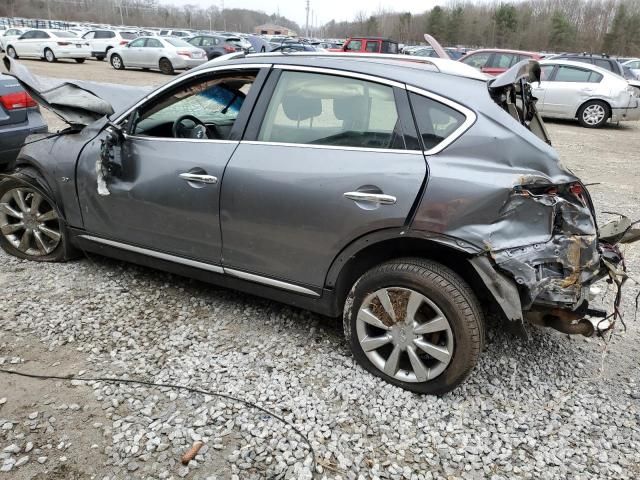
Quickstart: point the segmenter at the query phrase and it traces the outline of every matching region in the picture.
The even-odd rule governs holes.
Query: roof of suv
[[[483,52],[500,53],[506,53],[526,55],[534,57],[539,57],[542,55],[537,52],[507,49],[489,48],[484,49],[479,49],[467,52],[467,55]]]

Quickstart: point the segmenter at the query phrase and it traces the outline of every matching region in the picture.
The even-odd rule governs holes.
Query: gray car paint
[[[277,56],[278,64],[323,67],[375,76],[419,87],[455,101],[476,112],[477,120],[464,134],[442,152],[426,157],[429,173],[428,184],[409,228],[397,229],[396,238],[403,235],[427,239],[471,255],[470,259],[483,278],[493,277],[492,283],[485,281],[508,319],[522,319],[522,310],[533,308],[539,298],[541,307],[552,305],[574,309],[583,301],[585,287],[603,275],[597,243],[597,231],[590,203],[567,205],[563,199],[539,199],[526,190],[531,185],[562,185],[579,181],[559,160],[554,150],[513,118],[489,97],[486,82],[453,75],[440,74],[427,67],[375,59]],[[223,238],[229,249],[221,259],[233,266],[308,284],[319,284],[331,265],[331,257],[338,258],[354,244],[367,244],[366,238],[374,238],[377,230],[397,224],[407,212],[405,204],[385,218],[385,208],[361,224],[350,225],[346,222],[371,213],[358,211],[349,201],[337,208],[341,190],[354,190],[369,181],[364,164],[343,176],[335,172],[323,177],[337,184],[334,189],[318,189],[318,177],[300,168],[291,169],[277,159],[287,152],[276,146],[254,145],[241,142],[223,179],[222,214]],[[79,152],[92,135],[104,136],[98,123],[81,133],[50,141],[64,146],[65,158],[42,145],[25,147],[21,155],[26,163],[37,158],[41,168],[74,178],[71,151]],[[416,196],[415,181],[402,183],[402,170],[381,170],[375,177],[374,184],[381,182],[380,174],[385,175],[385,191],[406,189],[407,201]],[[78,214],[78,202],[67,194],[63,196],[69,223],[79,228],[87,227]],[[567,268],[561,276],[547,276],[539,267],[551,261],[558,262]],[[274,62],[273,57],[253,57],[225,61],[228,66]],[[409,154],[402,169],[418,178],[425,173]],[[135,181],[141,184],[133,188],[154,188],[156,177],[151,169]],[[302,152],[305,159],[318,157],[314,165],[327,164],[327,152],[309,149]],[[357,153],[344,151],[335,157],[357,158]],[[260,203],[262,191],[268,199],[266,210]],[[88,158],[98,154],[96,148],[85,151]],[[514,287],[520,293],[519,298],[514,300]],[[206,64],[195,71],[199,73],[208,68]],[[484,257],[490,262],[473,260]],[[110,117],[116,119],[123,110]]]

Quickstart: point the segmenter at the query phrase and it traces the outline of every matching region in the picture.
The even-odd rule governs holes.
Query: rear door
[[[297,72],[294,67],[280,66],[272,73],[253,113],[246,136],[237,149],[225,171],[221,197],[221,224],[223,239],[223,265],[230,274],[312,295],[323,287],[329,266],[341,250],[360,236],[381,229],[402,229],[426,175],[426,161],[418,148],[405,90],[402,85],[375,79],[370,81],[351,77],[347,72],[308,68]],[[404,137],[413,132],[413,144]]]
[[[545,90],[544,103],[544,114],[550,116],[561,118],[574,118],[580,105],[594,94],[598,83],[603,79],[602,75],[589,69],[572,66],[563,65],[559,65],[555,71],[552,81],[548,82]]]

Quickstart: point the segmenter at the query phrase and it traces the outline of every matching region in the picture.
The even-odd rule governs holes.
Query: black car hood
[[[72,80],[35,76],[22,64],[6,56],[4,62],[9,75],[15,77],[24,89],[40,104],[53,112],[73,127],[81,128],[104,116],[108,116],[116,112],[123,111],[151,91],[153,87],[138,87],[78,80]]]

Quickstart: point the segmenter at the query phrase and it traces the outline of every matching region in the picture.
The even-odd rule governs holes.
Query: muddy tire
[[[69,257],[65,253],[72,250],[69,246],[65,223],[56,204],[33,180],[26,176],[8,177],[0,181],[0,246],[7,253],[19,258],[37,261],[49,262],[62,261]]]
[[[119,55],[114,53],[110,58],[110,62],[113,68],[117,70],[124,70],[125,66],[122,59]]]
[[[173,75],[175,72],[174,68],[171,62],[171,61],[166,58],[161,58],[159,61],[159,68],[162,73],[168,75]]]
[[[578,112],[578,119],[581,125],[586,128],[599,128],[606,124],[611,114],[610,107],[605,102],[597,100],[593,100],[587,102],[581,106]]]
[[[8,46],[6,52],[9,57],[13,59],[19,59],[19,57],[13,46]]]
[[[465,281],[451,270],[435,262],[417,258],[408,258],[388,262],[374,268],[361,277],[352,288],[345,303],[343,319],[345,335],[357,362],[366,370],[392,384],[416,393],[441,395],[454,389],[468,377],[477,362],[484,343],[484,321],[477,299]]]
[[[47,62],[52,63],[57,62],[57,59],[54,53],[51,49],[47,48],[44,51],[44,58]]]

